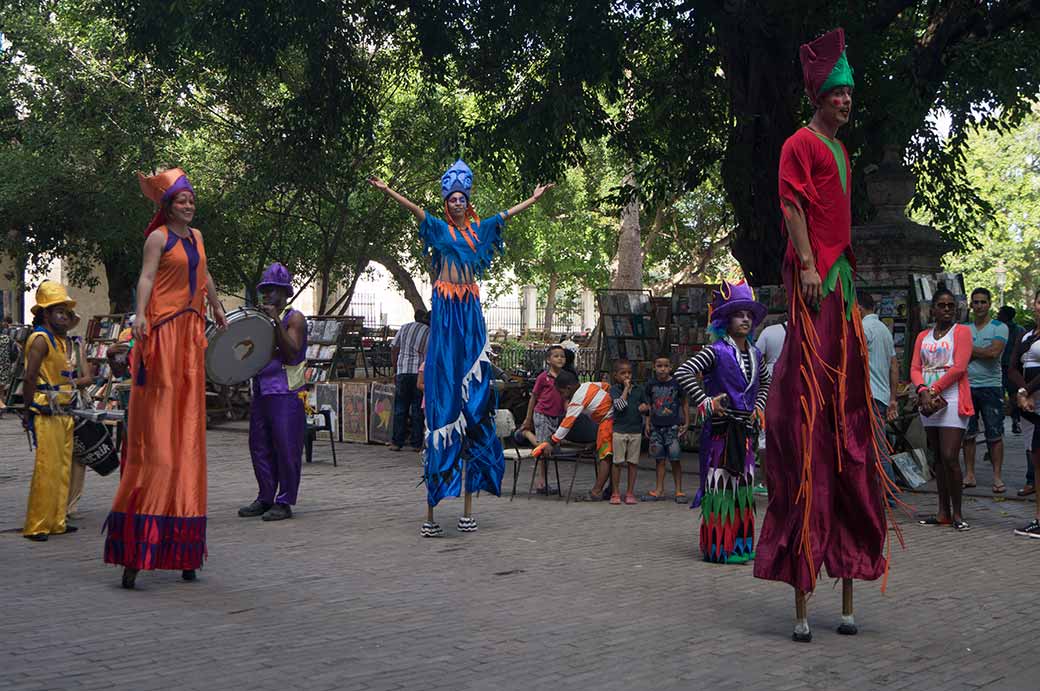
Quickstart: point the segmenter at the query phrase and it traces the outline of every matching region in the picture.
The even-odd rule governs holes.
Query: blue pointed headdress
[[[465,162],[459,159],[443,174],[441,179],[442,193],[442,199],[446,199],[455,192],[461,192],[469,201],[473,180],[473,172]]]

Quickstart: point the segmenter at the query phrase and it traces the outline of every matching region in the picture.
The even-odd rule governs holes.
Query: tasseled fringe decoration
[[[206,555],[206,517],[179,517],[137,514],[129,521],[126,513],[111,511],[102,529],[107,531],[104,553],[104,562],[142,570],[158,569],[185,570],[197,569],[201,566]],[[126,535],[131,535],[131,542],[127,542]]]

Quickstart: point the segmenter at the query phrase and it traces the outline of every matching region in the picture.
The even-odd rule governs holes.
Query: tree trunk
[[[727,194],[734,209],[738,226],[730,248],[751,285],[780,284],[782,261],[786,240],[782,232],[778,198],[778,172],[780,151],[784,142],[796,129],[795,113],[799,113],[802,79],[797,58],[800,32],[794,27],[785,26],[775,17],[750,17],[749,5],[725,3],[716,16],[717,42],[730,91],[730,105],[733,124],[722,166],[722,177]],[[758,15],[761,9],[756,4],[754,11]]]
[[[136,309],[135,298],[136,278],[125,257],[104,257],[103,264],[108,284],[108,297],[112,313],[131,313]]]
[[[373,256],[373,260],[387,269],[395,280],[414,309],[428,309],[424,299],[409,271],[393,256],[385,253],[378,253]]]
[[[544,312],[544,331],[546,335],[552,333],[552,328],[554,316],[556,299],[559,281],[559,275],[554,271],[550,276],[549,286],[546,296],[546,300]]]
[[[362,274],[370,260],[367,258],[361,258],[354,266],[354,271],[350,282],[345,292],[330,309],[330,313],[335,313],[341,316],[346,315],[352,301],[357,285]]]
[[[616,258],[616,270],[611,285],[611,289],[632,290],[641,290],[643,274],[643,255],[640,224],[640,206],[638,198],[633,194],[632,199],[623,207],[621,215],[621,225]],[[628,173],[622,182],[623,187],[635,188],[636,182],[633,174]]]

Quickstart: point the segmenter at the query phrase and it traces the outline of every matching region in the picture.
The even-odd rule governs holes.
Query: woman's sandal
[[[953,523],[949,520],[940,520],[936,515],[932,515],[918,521],[919,524],[929,526],[950,525]]]
[[[1006,491],[1006,485],[1004,484],[996,485],[996,484],[992,486],[992,492],[995,494],[1004,494]]]
[[[954,529],[960,532],[966,532],[970,530],[970,526],[966,521],[961,520],[959,521],[955,521],[953,524]]]

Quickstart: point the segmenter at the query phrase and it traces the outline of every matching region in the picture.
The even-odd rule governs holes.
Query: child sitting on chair
[[[594,486],[589,495],[591,499],[598,500],[603,492],[603,488],[609,477],[612,457],[613,417],[613,401],[606,382],[598,383],[589,382],[580,385],[576,376],[570,372],[563,370],[556,375],[555,386],[563,398],[569,401],[565,415],[559,427],[547,442],[542,443],[532,452],[537,457],[549,458],[555,453],[574,425],[580,415],[586,414],[599,426],[596,439],[597,477]]]
[[[537,376],[529,402],[525,419],[517,436],[525,438],[533,447],[548,441],[559,425],[564,413],[564,400],[555,386],[556,377],[563,369],[566,359],[564,348],[559,344],[550,346],[546,351],[545,362],[548,368]],[[546,494],[546,467],[542,460],[537,460],[535,473],[536,477],[534,489],[541,494]]]

